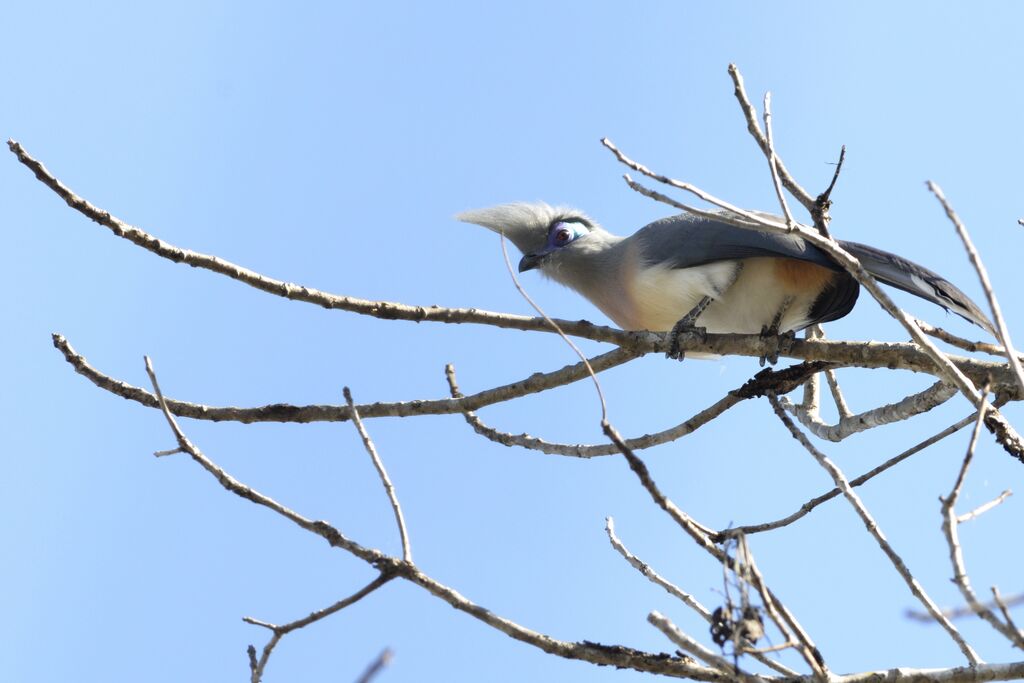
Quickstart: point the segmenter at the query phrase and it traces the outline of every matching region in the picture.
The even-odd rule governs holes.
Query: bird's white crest
[[[548,227],[557,218],[578,217],[591,222],[583,213],[575,209],[563,207],[555,207],[543,202],[517,202],[459,213],[455,216],[457,220],[482,226],[498,233],[502,233],[518,247],[524,254],[541,248],[546,241]]]

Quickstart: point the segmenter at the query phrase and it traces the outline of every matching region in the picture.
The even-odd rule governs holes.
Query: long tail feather
[[[866,270],[882,282],[932,302],[955,313],[990,332],[993,336],[997,336],[994,327],[987,317],[971,299],[954,285],[934,272],[917,264],[889,252],[855,242],[841,241],[840,245],[859,260]]]

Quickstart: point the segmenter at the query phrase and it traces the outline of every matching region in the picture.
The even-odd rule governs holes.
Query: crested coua
[[[624,330],[670,331],[685,317],[688,324],[716,333],[795,332],[811,325],[839,319],[851,312],[859,293],[859,283],[824,252],[795,235],[765,233],[686,213],[655,221],[628,237],[613,235],[579,210],[555,207],[542,203],[512,203],[458,214],[457,218],[504,234],[523,254],[518,271],[536,270],[582,294]],[[930,270],[894,254],[859,243],[839,241],[879,281],[908,292],[954,312],[994,334],[991,323],[971,299],[950,282]]]

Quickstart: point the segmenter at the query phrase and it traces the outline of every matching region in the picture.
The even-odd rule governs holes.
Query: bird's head
[[[538,267],[551,276],[557,272],[559,262],[570,254],[585,252],[589,247],[596,248],[608,234],[597,224],[580,211],[561,207],[553,207],[545,203],[511,203],[484,209],[467,211],[456,216],[459,221],[480,225],[505,236],[524,254],[517,267],[521,273]]]

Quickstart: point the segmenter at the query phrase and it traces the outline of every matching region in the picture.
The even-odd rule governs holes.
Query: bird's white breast
[[[780,263],[792,261],[766,257],[712,263],[683,269],[660,266],[641,269],[628,281],[632,315],[629,320],[614,320],[628,329],[669,330],[706,295],[714,300],[695,323],[714,333],[759,333],[773,322],[774,317],[781,311],[780,331],[798,330],[807,325],[809,312],[821,290],[821,285],[816,282],[813,288],[805,289],[791,279],[780,277]],[[822,268],[825,278],[830,275]]]
[[[628,329],[645,329],[655,331],[668,331],[706,296],[716,300],[726,292],[735,278],[739,266],[737,261],[724,261],[683,269],[667,267],[662,265],[638,269],[628,281],[627,287],[632,310],[629,321],[615,321]],[[705,325],[703,315],[698,324]]]

